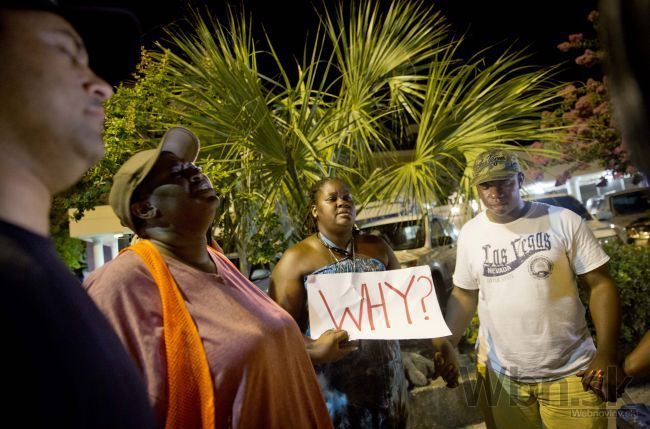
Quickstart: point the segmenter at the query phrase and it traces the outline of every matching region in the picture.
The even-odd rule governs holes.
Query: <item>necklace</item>
[[[338,263],[344,260],[350,259],[352,263],[352,271],[356,273],[356,262],[354,241],[354,237],[353,235],[345,249],[340,248],[323,234],[318,231],[317,237],[323,246],[327,248],[338,269]],[[338,253],[345,256],[339,260],[334,254],[334,252]]]
[[[354,240],[353,236],[348,243],[345,249],[340,248],[323,234],[319,232],[317,235],[317,237],[321,243],[330,251],[334,251],[347,257],[352,257],[354,250]]]

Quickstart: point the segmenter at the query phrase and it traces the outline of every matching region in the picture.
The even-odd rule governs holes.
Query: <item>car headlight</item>
[[[620,237],[616,235],[611,235],[613,236],[607,236],[598,238],[599,243],[602,245],[612,243],[620,243],[621,241]]]
[[[626,229],[628,237],[635,239],[649,239],[650,237],[650,233],[646,230],[640,229],[633,227],[631,227]]]
[[[632,241],[636,244],[643,245],[647,245],[650,239],[650,232],[645,225],[641,227],[632,227],[626,228],[627,238],[628,236],[628,241]]]

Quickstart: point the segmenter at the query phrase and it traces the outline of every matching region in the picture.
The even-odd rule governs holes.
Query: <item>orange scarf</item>
[[[214,388],[204,348],[196,326],[186,307],[182,296],[162,256],[150,241],[142,240],[122,251],[132,250],[140,256],[150,272],[158,288],[161,297],[165,351],[167,362],[167,375],[168,399],[165,429],[215,429]]]

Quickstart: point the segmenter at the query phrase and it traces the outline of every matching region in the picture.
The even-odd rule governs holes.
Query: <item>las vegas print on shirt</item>
[[[551,260],[541,255],[537,255],[538,253],[550,250],[552,247],[549,233],[539,232],[527,235],[523,235],[510,242],[510,246],[502,248],[494,247],[489,244],[482,246],[484,252],[483,273],[484,277],[498,277],[510,273],[527,261],[529,261],[528,269],[530,274],[534,277],[541,279],[546,278],[551,274],[553,266]]]

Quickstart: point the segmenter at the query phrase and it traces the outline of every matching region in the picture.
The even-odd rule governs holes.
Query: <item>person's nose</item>
[[[202,180],[203,175],[202,173],[202,169],[191,163],[189,163],[185,170],[185,175],[188,179],[190,182],[195,183]]]
[[[104,80],[98,76],[91,70],[89,69],[89,75],[88,79],[85,84],[85,88],[88,93],[96,97],[98,100],[103,101],[108,100],[113,94],[113,88]]]
[[[344,197],[340,197],[338,198],[337,199],[337,204],[339,207],[348,206],[350,205],[349,201],[343,198]]]

